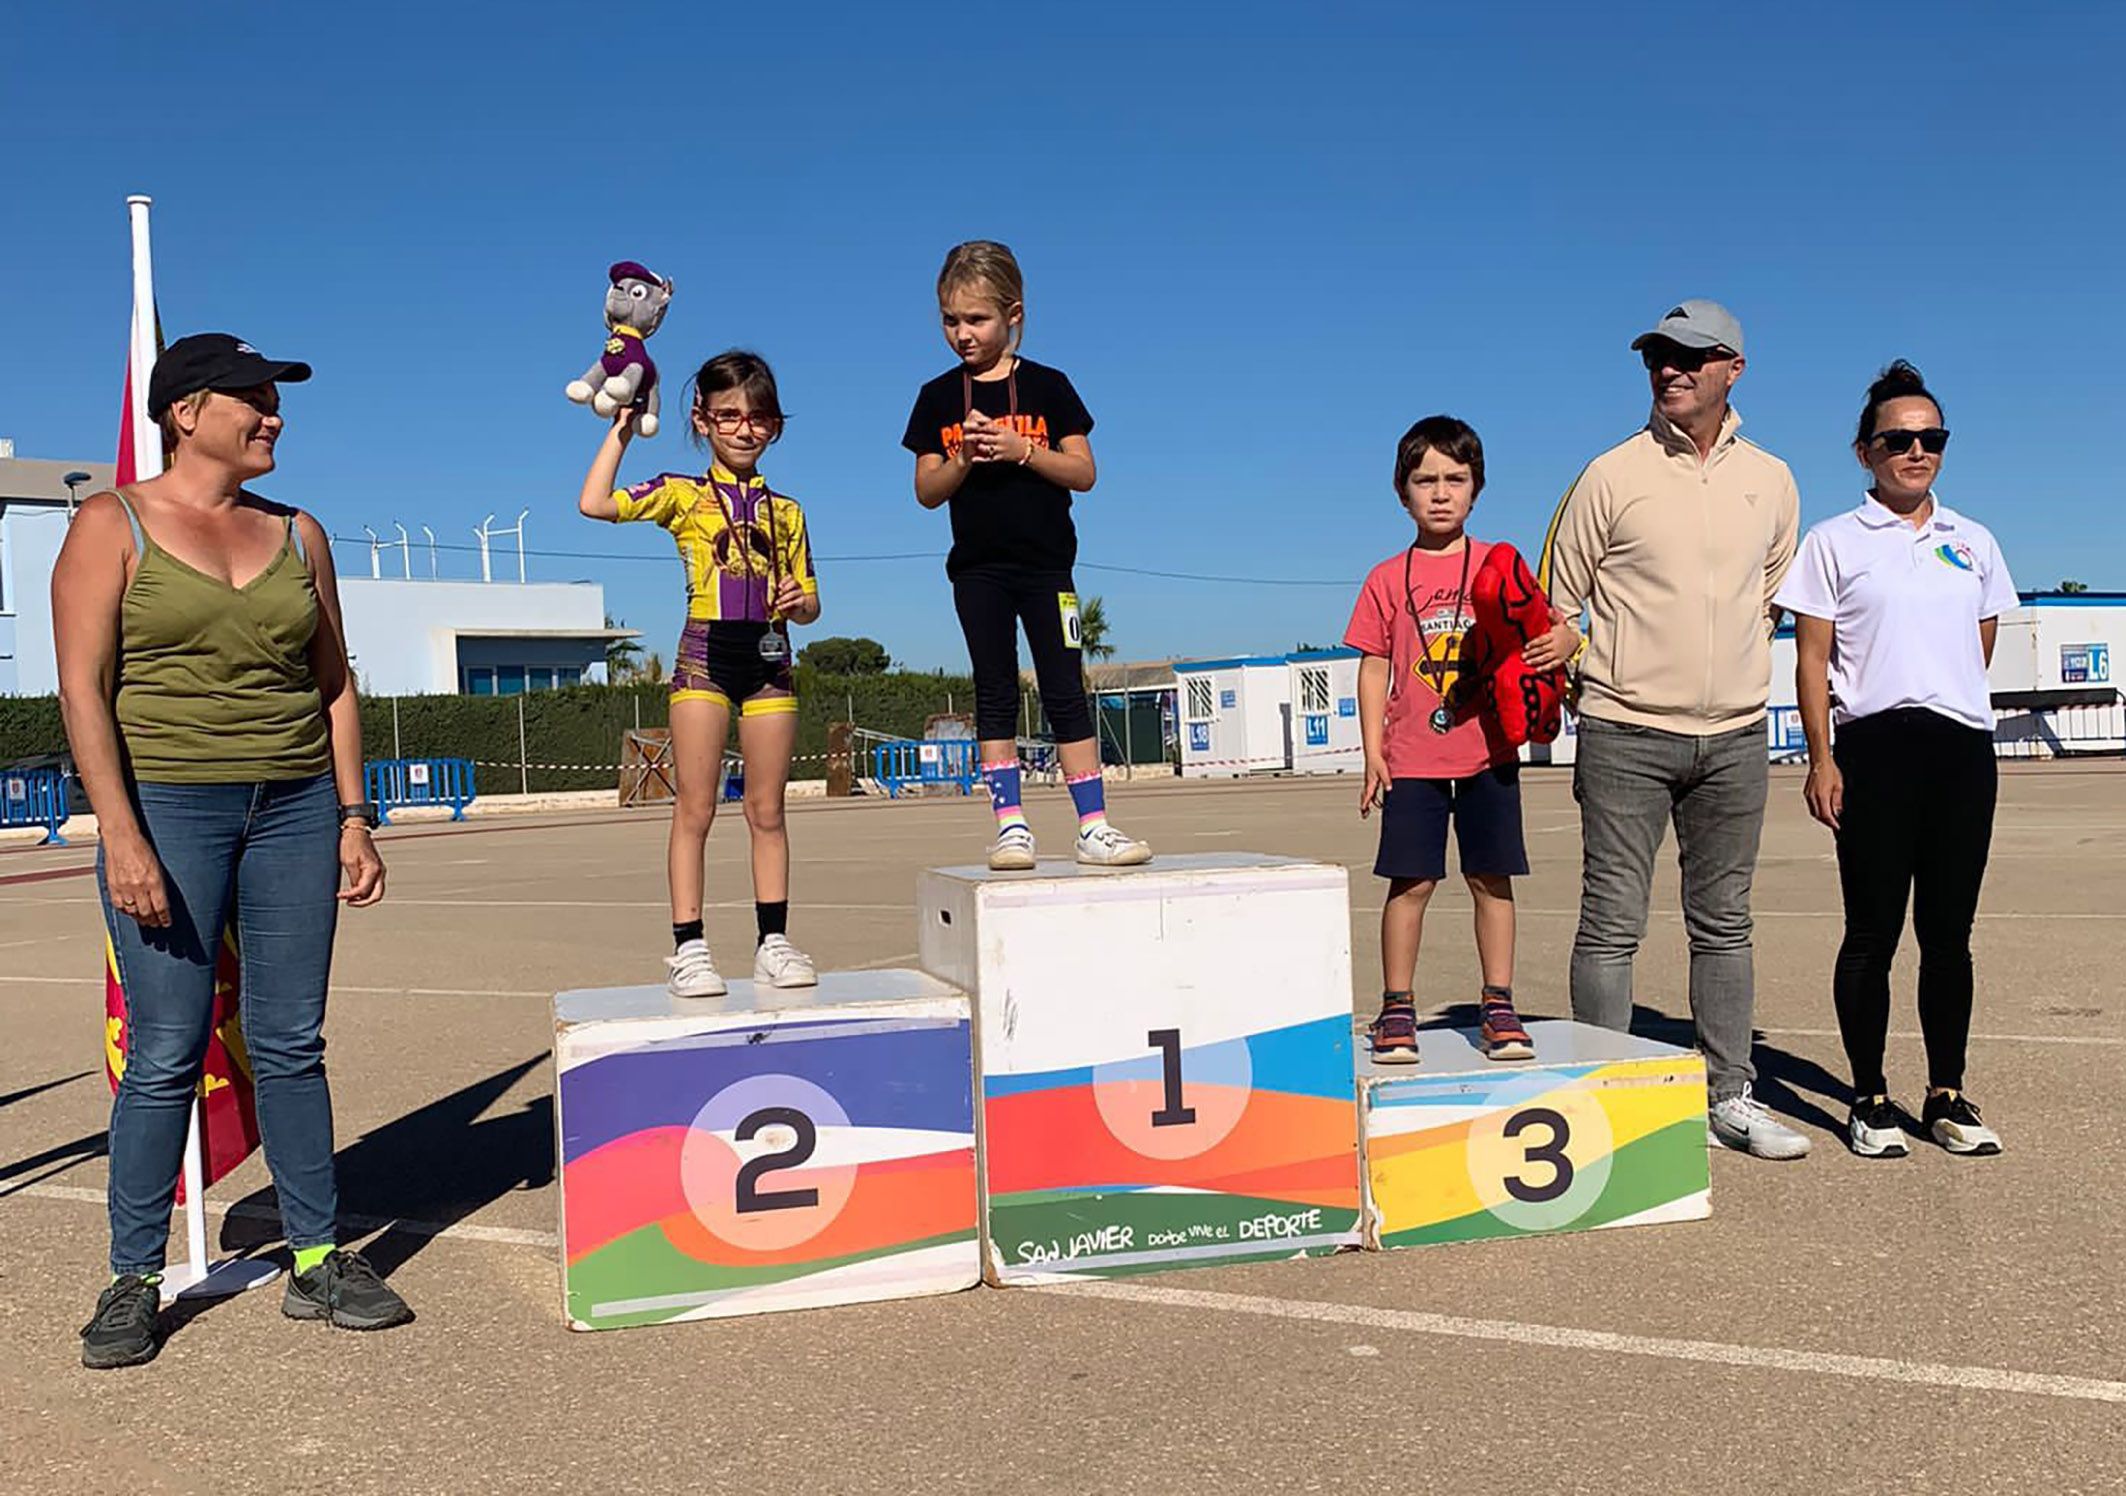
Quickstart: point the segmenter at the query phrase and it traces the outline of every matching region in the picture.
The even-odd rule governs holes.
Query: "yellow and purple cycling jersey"
[[[668,473],[613,493],[619,522],[653,521],[673,534],[685,572],[690,621],[767,622],[777,586],[785,577],[797,578],[807,596],[817,595],[817,584],[802,507],[795,499],[772,492],[757,474],[742,481],[717,464],[704,477]]]

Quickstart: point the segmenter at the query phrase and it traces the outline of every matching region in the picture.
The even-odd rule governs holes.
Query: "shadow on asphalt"
[[[342,1218],[387,1221],[361,1250],[385,1277],[429,1245],[439,1227],[451,1226],[511,1192],[544,1188],[553,1181],[555,1137],[552,1096],[539,1096],[500,1116],[485,1115],[496,1102],[527,1075],[547,1064],[544,1050],[379,1127],[336,1154]],[[279,1237],[275,1222],[246,1218],[247,1212],[276,1208],[271,1188],[253,1193],[225,1219],[221,1238],[226,1249],[250,1248]],[[398,1222],[420,1223],[415,1230]]]
[[[1760,1032],[1754,1037],[1753,1056],[1759,1072],[1752,1091],[1768,1108],[1799,1124],[1819,1128],[1843,1140],[1845,1128],[1842,1118],[1818,1103],[1820,1097],[1844,1108],[1854,1098],[1849,1084],[1815,1062],[1770,1044]],[[1645,1038],[1688,1050],[1696,1044],[1694,1023],[1687,1017],[1676,1017],[1643,1004],[1634,1004],[1631,1032]],[[1479,1026],[1482,1015],[1476,1002],[1451,1005],[1439,1017],[1453,1027],[1473,1029]],[[1523,1010],[1523,1020],[1549,1015]]]
[[[89,1069],[74,1074],[57,1078],[0,1095],[0,1107],[20,1102],[47,1091],[85,1079],[98,1072]]]

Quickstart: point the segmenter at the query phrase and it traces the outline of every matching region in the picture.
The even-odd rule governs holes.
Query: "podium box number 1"
[[[929,871],[918,884],[923,966],[975,998],[989,1278],[1005,1284],[1322,1252],[1357,1245],[1360,1204],[1350,1022],[1350,954],[1347,873],[1339,866],[1242,854],[1164,858],[1142,869],[1086,869],[1059,861],[1016,875],[969,867]]]

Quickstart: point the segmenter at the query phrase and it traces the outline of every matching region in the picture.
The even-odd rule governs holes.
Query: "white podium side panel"
[[[990,1278],[1003,1284],[1335,1250],[1358,1243],[1357,1113],[1351,1072],[1348,877],[1340,866],[1234,854],[1164,859],[1140,870],[1086,870],[1058,862],[1024,875],[952,868],[926,874],[918,885],[924,965],[963,983],[976,997]]]
[[[919,972],[828,973],[816,989],[775,992],[737,981],[724,999],[675,1000],[660,986],[569,992],[555,997],[557,1088],[565,1313],[573,1328],[609,1328],[947,1292],[974,1286],[980,1276],[972,1090],[972,1026],[967,996]]]

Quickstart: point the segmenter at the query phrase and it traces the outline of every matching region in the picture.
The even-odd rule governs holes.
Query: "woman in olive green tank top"
[[[338,905],[373,906],[384,894],[384,868],[371,838],[375,808],[364,803],[359,719],[328,540],[313,518],[250,493],[243,485],[272,471],[281,430],[278,383],[308,379],[308,365],[270,361],[226,334],[182,338],[159,358],[149,388],[149,413],[162,423],[168,472],[90,499],[75,516],[52,578],[61,703],[77,771],[99,821],[98,880],[126,1005],[124,1061],[110,1122],[111,1279],[83,1336],[83,1363],[96,1368],[136,1364],[155,1356],[163,1253],[186,1132],[213,1022],[216,966],[226,927],[239,946],[241,1018],[257,1113],[295,1266],[282,1305],[288,1315],[371,1329],[403,1322],[412,1312],[358,1254],[336,1249],[337,1198],[322,1027]]]

